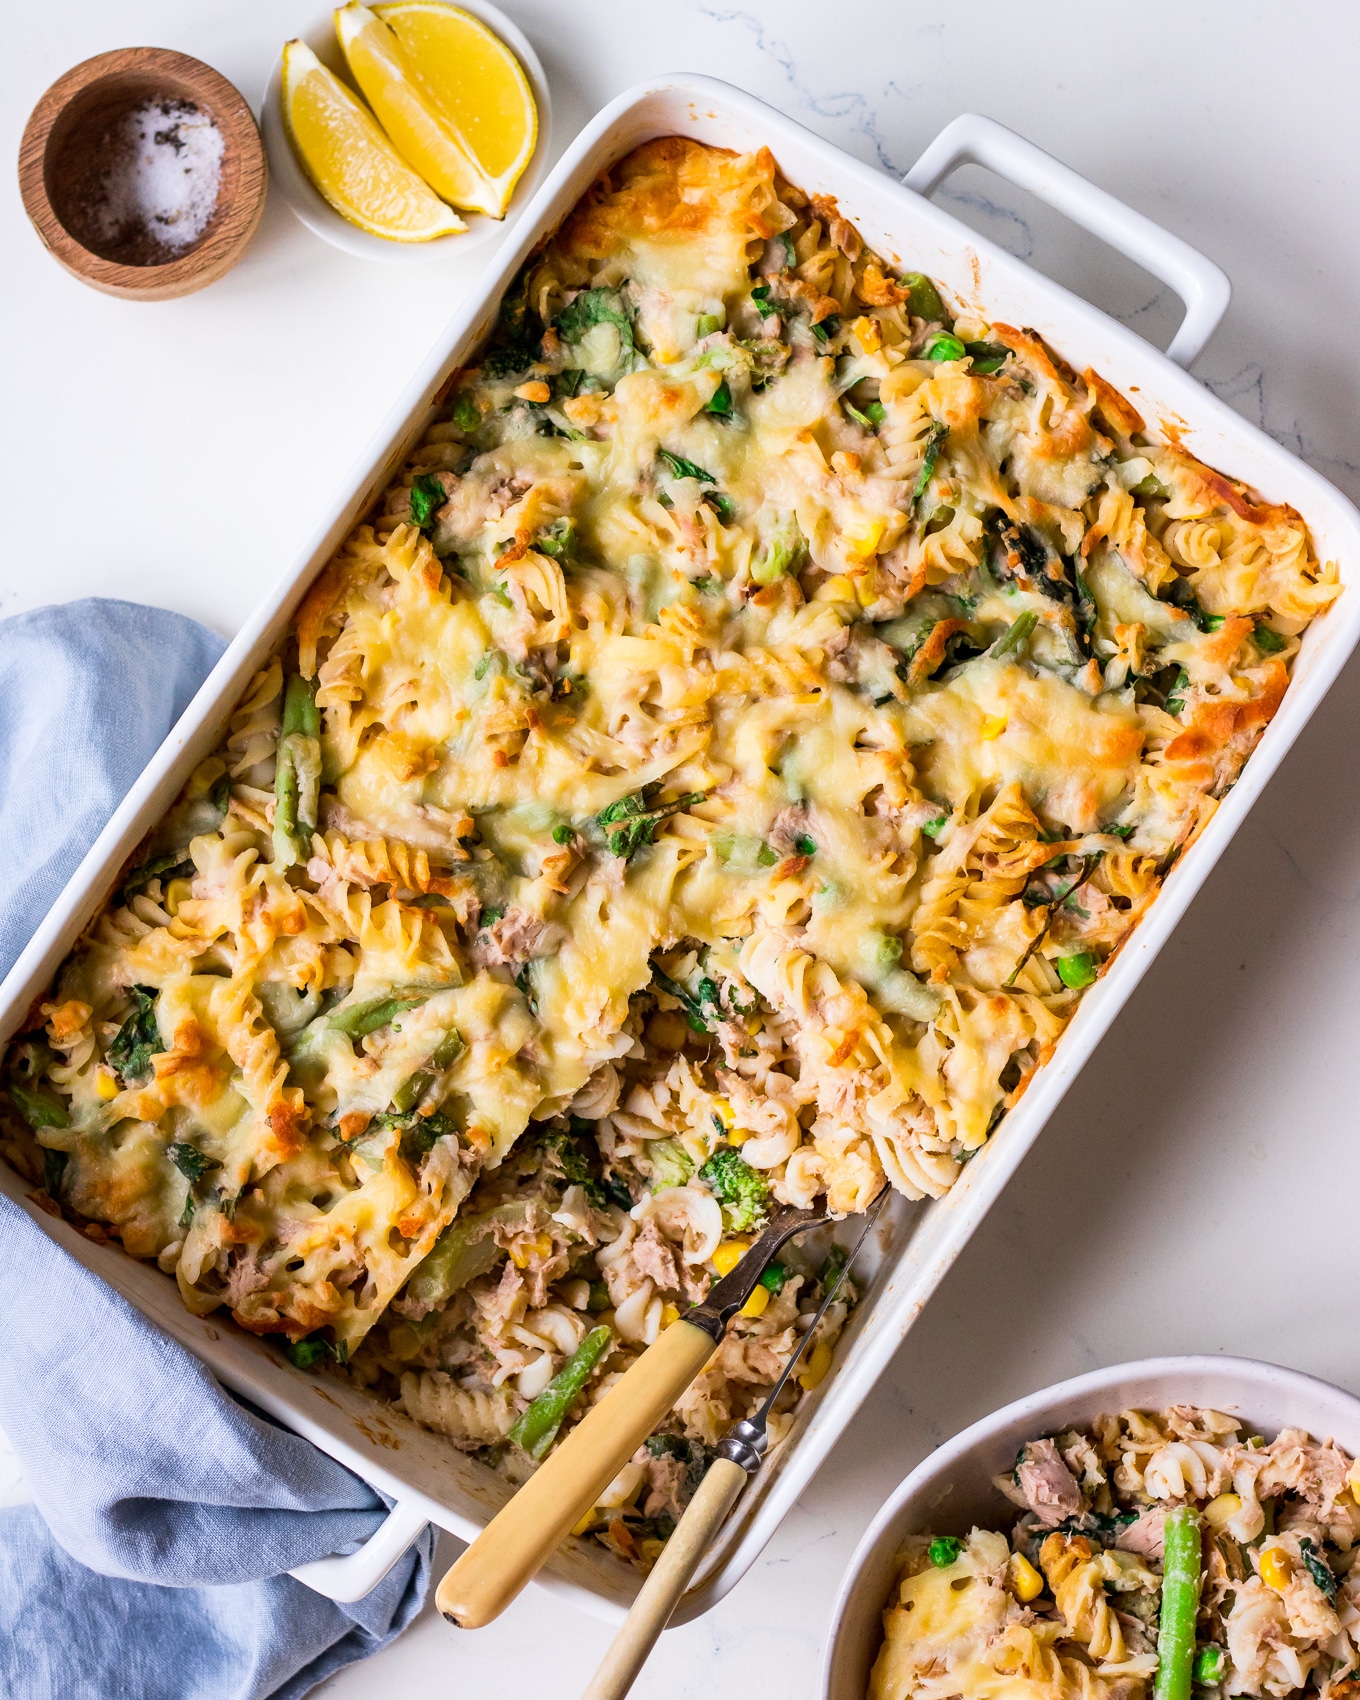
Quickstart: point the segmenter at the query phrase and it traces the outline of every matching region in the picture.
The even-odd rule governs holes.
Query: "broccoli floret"
[[[599,1177],[593,1173],[586,1155],[572,1132],[553,1130],[545,1134],[540,1144],[544,1156],[554,1156],[564,1183],[581,1185],[593,1204],[603,1205],[608,1197]]]
[[[694,1173],[694,1161],[678,1141],[670,1137],[647,1141],[646,1149],[639,1161],[639,1166],[646,1170],[649,1187],[654,1191],[685,1185]]]
[[[769,1212],[769,1189],[763,1177],[747,1163],[733,1146],[719,1148],[700,1169],[699,1175],[722,1205],[725,1227],[731,1232],[746,1232],[762,1226]]]

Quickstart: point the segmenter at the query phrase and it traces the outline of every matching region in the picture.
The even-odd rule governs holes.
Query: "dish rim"
[[[87,855],[0,989],[0,1040],[14,1029],[115,882],[123,862],[171,801],[191,767],[216,744],[218,730],[254,671],[280,635],[312,579],[384,485],[430,418],[433,398],[461,355],[489,330],[502,291],[534,244],[566,215],[601,169],[649,137],[679,133],[719,143],[740,134],[805,163],[789,176],[841,196],[857,219],[866,199],[916,256],[940,242],[941,267],[968,264],[1036,303],[1036,324],[1060,323],[1069,348],[1097,343],[1103,369],[1133,369],[1165,402],[1163,414],[1180,420],[1193,448],[1220,461],[1225,450],[1196,444],[1198,436],[1230,443],[1244,475],[1262,463],[1306,513],[1314,533],[1345,537],[1347,571],[1360,573],[1360,515],[1324,478],[1237,415],[1136,334],[979,236],[951,215],[747,93],[705,76],[683,73],[641,83],[606,106],[567,149],[482,281],[456,309],[434,347],[341,484],[337,499],[287,572],[250,618]],[[744,1574],[836,1440],[1141,977],[1360,638],[1360,597],[1346,598],[1312,629],[1325,628],[1300,659],[1284,702],[1238,782],[1103,980],[1085,998],[1052,1057],[1006,1122],[1005,1131],[940,1201],[896,1210],[889,1241],[910,1215],[912,1229],[853,1317],[837,1370],[800,1409],[794,1432],[738,1507],[672,1622],[684,1622],[710,1608]],[[160,1321],[228,1381],[402,1502],[428,1506],[430,1519],[466,1538],[480,1523],[405,1482],[375,1441],[357,1448],[340,1420],[319,1423],[305,1387],[315,1382],[254,1341],[270,1368],[266,1377],[256,1357],[227,1353],[222,1322],[212,1341],[184,1325]],[[571,1542],[540,1581],[594,1614],[616,1622],[627,1607],[620,1590],[585,1581]],[[352,1560],[325,1560],[305,1579],[337,1598],[335,1570]],[[948,268],[935,271],[952,288]]]

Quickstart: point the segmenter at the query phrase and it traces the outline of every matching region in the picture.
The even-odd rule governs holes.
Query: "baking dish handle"
[[[1231,297],[1231,282],[1220,267],[1185,242],[1083,177],[1039,147],[994,120],[978,114],[962,114],[944,129],[903,178],[904,185],[928,198],[955,168],[970,163],[981,165],[1048,204],[1137,263],[1176,292],[1186,307],[1185,317],[1166,352],[1171,359],[1187,369],[1199,355],[1223,317]]]
[[[355,1553],[327,1557],[300,1565],[287,1573],[320,1594],[338,1603],[351,1603],[363,1598],[381,1582],[423,1531],[429,1520],[427,1514],[413,1502],[398,1499],[374,1534]]]

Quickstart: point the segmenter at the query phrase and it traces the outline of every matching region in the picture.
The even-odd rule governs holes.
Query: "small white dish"
[[[499,240],[512,226],[544,176],[551,153],[551,98],[541,63],[527,38],[513,21],[486,0],[457,0],[457,8],[473,14],[494,31],[516,55],[527,75],[538,110],[538,134],[534,153],[515,189],[504,220],[472,212],[461,213],[469,229],[424,243],[405,243],[385,239],[358,228],[335,211],[312,184],[297,159],[285,131],[281,106],[282,44],[268,81],[261,110],[261,125],[273,180],[292,211],[305,226],[334,246],[357,257],[388,263],[420,263],[467,254]],[[299,35],[352,90],[354,86],[336,38],[333,5]]]
[[[1241,1417],[1270,1438],[1286,1426],[1308,1429],[1316,1439],[1334,1439],[1351,1454],[1360,1454],[1360,1398],[1296,1371],[1254,1360],[1213,1356],[1185,1356],[1153,1359],[1101,1369],[1029,1395],[985,1417],[935,1451],[909,1475],[887,1501],[853,1554],[835,1605],[823,1657],[819,1694],[822,1700],[866,1700],[871,1669],[883,1640],[881,1618],[896,1578],[895,1555],[906,1536],[923,1531],[964,1534],[974,1525],[1000,1527],[993,1519],[1010,1519],[1016,1510],[994,1487],[992,1477],[1009,1469],[1024,1442],[1087,1422],[1102,1413],[1132,1408],[1155,1410],[1174,1403],[1210,1407]]]

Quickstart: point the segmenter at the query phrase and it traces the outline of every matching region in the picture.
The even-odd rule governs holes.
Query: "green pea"
[[[1060,979],[1070,989],[1081,990],[1093,983],[1097,976],[1097,964],[1093,953],[1082,951],[1058,958],[1056,964]]]
[[[963,359],[966,355],[967,351],[963,342],[951,334],[945,333],[935,337],[924,351],[924,358],[939,361],[955,361]]]

